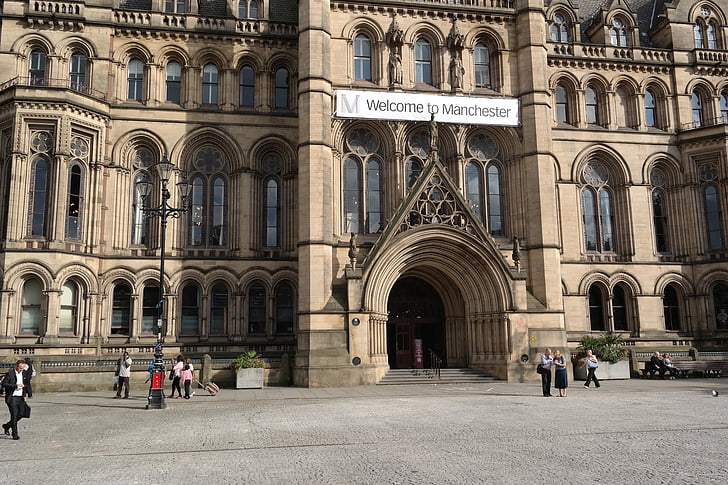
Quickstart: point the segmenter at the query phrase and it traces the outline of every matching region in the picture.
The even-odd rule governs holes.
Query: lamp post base
[[[164,392],[164,389],[151,389],[148,398],[148,403],[145,409],[165,409],[166,407]]]

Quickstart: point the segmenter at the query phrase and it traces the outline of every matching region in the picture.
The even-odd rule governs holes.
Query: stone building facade
[[[718,2],[703,0],[397,0],[388,1],[178,0],[4,1],[0,29],[0,193],[5,209],[0,215],[0,356],[33,355],[52,360],[101,358],[128,348],[136,356],[149,355],[155,342],[159,300],[165,300],[163,332],[166,351],[226,357],[253,348],[271,359],[289,354],[294,386],[358,385],[376,383],[391,368],[408,368],[437,354],[446,367],[475,367],[511,381],[534,378],[533,359],[547,346],[571,350],[584,334],[615,332],[636,348],[674,347],[721,351],[728,343],[728,160],[728,10]],[[137,182],[152,182],[151,204],[162,200],[155,164],[165,157],[176,166],[169,180],[170,204],[188,209],[166,225],[164,291],[159,286],[160,220],[145,216]],[[182,202],[177,182],[188,181],[191,196]],[[351,107],[366,99],[368,113],[358,117]]]

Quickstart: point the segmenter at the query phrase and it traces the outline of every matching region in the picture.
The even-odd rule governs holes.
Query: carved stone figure
[[[401,84],[402,82],[402,62],[400,54],[394,50],[390,51],[389,67],[390,85]]]
[[[428,128],[430,143],[430,150],[437,150],[438,142],[438,129],[437,124],[435,120],[434,114],[431,114],[431,119]]]
[[[351,234],[348,255],[349,259],[352,270],[356,269],[357,258],[358,254],[358,248],[356,242],[357,235],[352,232]]]
[[[455,56],[451,59],[450,66],[450,79],[452,87],[458,89],[463,87],[463,78],[465,70],[462,64],[462,61],[459,57]]]
[[[517,271],[520,271],[520,261],[521,257],[520,252],[520,243],[518,237],[513,236],[512,241],[513,250],[512,254],[512,258],[516,267]]]

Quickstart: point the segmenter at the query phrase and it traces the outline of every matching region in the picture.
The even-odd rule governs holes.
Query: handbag
[[[169,379],[172,380],[173,380],[175,376],[174,373],[174,369],[171,369],[169,373]]]
[[[545,373],[545,369],[544,369],[542,364],[538,364],[536,368],[536,372],[539,374],[543,374]]]
[[[31,414],[31,409],[29,405],[24,400],[23,404],[24,404],[22,411],[21,409],[21,417],[24,418],[30,418]]]

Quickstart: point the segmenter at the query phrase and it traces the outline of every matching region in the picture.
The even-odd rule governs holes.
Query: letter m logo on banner
[[[352,99],[343,93],[339,93],[337,97],[337,114],[340,116],[344,116],[353,114],[357,114],[359,111],[359,94],[354,95]],[[349,101],[353,101],[350,103]]]

